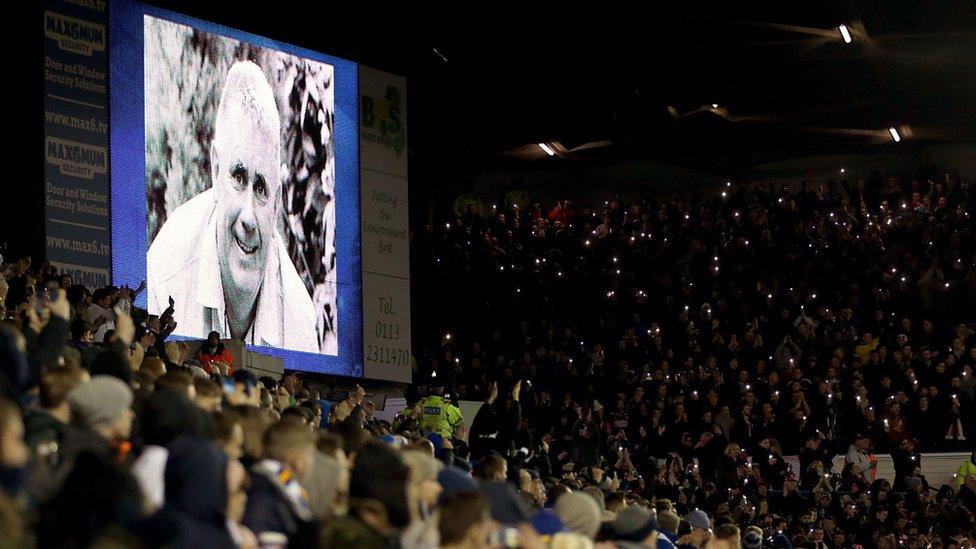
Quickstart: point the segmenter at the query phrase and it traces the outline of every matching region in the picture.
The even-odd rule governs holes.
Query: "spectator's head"
[[[343,422],[336,425],[333,432],[340,437],[342,444],[342,448],[350,459],[354,459],[363,449],[363,447],[370,441],[369,433],[359,425]]]
[[[605,495],[605,502],[607,510],[613,513],[617,513],[625,507],[627,506],[627,500],[626,495],[622,492],[612,492]]]
[[[239,407],[235,410],[239,412],[243,415],[242,425],[244,437],[243,450],[245,458],[249,461],[255,461],[264,457],[265,452],[263,443],[265,434],[268,429],[276,420],[274,415],[268,411],[256,408],[246,407]]]
[[[673,511],[669,509],[658,511],[657,516],[657,521],[659,530],[673,536],[677,533],[680,522],[680,517]]]
[[[387,529],[399,530],[409,524],[410,516],[406,491],[410,472],[398,452],[387,445],[377,442],[368,442],[357,455],[350,475],[350,507],[358,513],[366,512],[376,515],[371,509],[377,504],[385,513],[385,517],[373,516],[374,523],[387,522]]]
[[[736,525],[727,523],[720,526],[715,529],[714,535],[710,538],[705,546],[708,549],[738,549],[741,547],[740,540],[740,530]]]
[[[261,285],[267,257],[275,242],[279,190],[281,182],[280,169],[280,119],[273,92],[260,68],[251,61],[237,61],[228,72],[217,110],[213,141],[210,151],[210,162],[217,221],[217,246],[221,278],[226,295],[242,294],[254,299]]]
[[[234,391],[228,395],[228,400],[231,405],[242,406],[260,407],[261,401],[261,397],[257,379],[252,373],[245,370],[237,370],[233,373],[234,387]]]
[[[144,325],[141,324],[135,327],[135,341],[145,350],[150,348],[155,345],[158,333]]]
[[[73,388],[89,379],[88,372],[80,368],[66,366],[50,369],[41,375],[40,390],[40,404],[42,408],[51,411],[60,411],[59,418],[70,417],[70,408],[68,404],[68,395]]]
[[[438,475],[438,481],[442,488],[442,500],[446,500],[448,496],[463,492],[476,492],[479,486],[465,470],[452,466],[447,466],[442,469]]]
[[[485,495],[488,500],[492,518],[500,524],[515,527],[521,525],[526,527],[531,520],[531,512],[523,498],[519,496],[515,489],[510,484],[503,482],[481,483],[480,492]]]
[[[657,525],[651,513],[642,506],[638,505],[630,505],[619,512],[611,525],[612,532],[615,540],[635,543],[651,547],[657,547]]]
[[[762,549],[762,534],[761,529],[758,533],[751,529],[747,529],[744,533],[741,542],[741,546],[745,549]]]
[[[161,328],[159,316],[154,314],[151,314],[146,317],[145,324],[148,329],[154,331],[158,335],[162,331]]]
[[[157,390],[164,387],[185,394],[190,401],[194,401],[196,397],[196,392],[192,375],[186,371],[174,370],[166,373],[157,379],[156,384]]]
[[[145,372],[151,376],[154,382],[166,374],[166,367],[164,362],[158,357],[149,356],[144,358],[140,367],[140,371]]]
[[[739,445],[735,443],[730,443],[732,444],[727,445],[725,451],[726,456],[734,459],[738,459],[741,455],[741,449]]]
[[[127,440],[131,433],[133,414],[131,408],[133,397],[131,390],[124,382],[112,376],[96,375],[88,382],[79,384],[69,392],[68,399],[73,418],[82,425],[94,431],[107,440],[112,441]]]
[[[706,539],[711,536],[711,520],[705,512],[699,509],[696,509],[685,516],[684,521],[689,525],[692,538],[701,540]]]
[[[603,513],[606,511],[605,501],[605,497],[603,491],[596,486],[586,486],[582,491],[588,495],[593,498],[597,505],[602,517],[604,517]]]
[[[93,342],[93,336],[91,331],[88,326],[83,320],[79,318],[72,322],[70,330],[71,332],[71,340],[78,343],[89,344]]]
[[[600,527],[602,517],[600,508],[593,497],[580,491],[563,494],[555,502],[555,510],[566,527],[571,531],[584,535],[590,539],[594,539]]]
[[[263,442],[265,457],[277,461],[290,468],[300,476],[306,474],[311,468],[317,439],[303,422],[291,420],[283,420],[270,427],[265,434]]]
[[[113,296],[106,288],[97,288],[92,295],[92,303],[104,309],[109,309],[112,305]]]
[[[143,497],[135,478],[121,466],[110,460],[101,458],[94,452],[82,452],[76,460],[55,500],[42,509],[41,523],[37,529],[39,546],[48,547],[94,547],[111,536],[102,536],[111,531],[123,531],[138,520],[142,513]]]
[[[220,409],[223,393],[221,388],[213,381],[209,379],[199,378],[193,380],[196,396],[194,402],[199,408],[209,413],[214,413]]]
[[[212,331],[208,334],[206,344],[208,349],[216,349],[220,341],[220,333],[216,331]]]
[[[109,297],[111,306],[117,305],[123,297],[119,287],[111,285],[105,287],[105,290]]]
[[[242,416],[235,411],[231,410],[222,410],[215,415],[215,439],[222,449],[228,456],[231,460],[239,460],[243,455],[244,439],[243,420]]]
[[[459,492],[444,499],[438,522],[438,526],[441,542],[441,547],[450,548],[477,548],[484,547],[491,528],[491,518],[488,503],[484,496],[476,492]]]
[[[167,505],[176,510],[195,515],[200,519],[211,522],[216,525],[223,524],[229,492],[227,488],[227,467],[228,459],[212,441],[197,437],[181,434],[168,444],[169,452],[165,471]]]
[[[438,474],[443,467],[442,463],[436,460],[428,453],[416,450],[409,449],[402,452],[402,457],[411,472],[408,485],[408,495],[412,501],[420,503],[429,508],[435,507],[442,492],[442,488],[438,480]]]
[[[292,406],[282,411],[282,417],[288,417],[296,419],[310,426],[312,425],[312,421],[314,417],[314,412],[306,407],[298,406]]]
[[[307,416],[310,425],[317,428],[321,423],[323,415],[322,408],[317,400],[310,400],[300,404],[301,408],[305,409],[309,415]]]
[[[144,443],[148,445],[165,446],[181,434],[200,435],[203,431],[201,418],[192,404],[184,393],[165,388],[152,393],[146,401],[141,414],[141,433]]]
[[[507,478],[507,462],[503,457],[497,454],[488,454],[482,458],[476,463],[472,472],[474,477],[484,482],[504,482]]]
[[[179,366],[186,362],[186,358],[189,351],[188,345],[182,341],[169,341],[164,344],[165,359],[167,363]]]

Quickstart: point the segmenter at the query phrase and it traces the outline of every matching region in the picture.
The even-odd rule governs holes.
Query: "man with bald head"
[[[249,344],[319,353],[315,314],[311,298],[288,255],[286,246],[277,228],[282,177],[280,144],[281,122],[272,89],[260,68],[250,61],[237,61],[228,71],[216,115],[214,136],[210,151],[211,187],[173,210],[150,246],[147,266],[149,314],[158,314],[168,306],[170,297],[175,303],[176,335],[204,338],[213,330],[223,338],[233,338]]]

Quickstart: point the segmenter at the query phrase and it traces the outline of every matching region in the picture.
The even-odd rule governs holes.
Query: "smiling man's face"
[[[221,101],[217,123],[218,127],[211,152],[216,207],[217,243],[221,273],[225,295],[256,295],[261,286],[269,248],[273,245],[276,215],[276,197],[280,184],[279,120],[272,91],[258,68],[251,63],[235,74],[236,65],[231,71]]]

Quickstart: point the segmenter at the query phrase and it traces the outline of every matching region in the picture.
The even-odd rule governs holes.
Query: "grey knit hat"
[[[596,502],[601,513],[606,510],[605,503],[605,497],[603,491],[599,488],[595,486],[586,486],[582,491],[587,494],[591,496]]]
[[[657,529],[657,525],[653,517],[649,511],[638,505],[634,504],[626,507],[618,513],[616,518],[612,524],[612,529],[617,540],[637,542],[642,542],[647,538]]]
[[[90,381],[80,384],[70,391],[68,398],[69,405],[72,412],[84,425],[90,428],[111,423],[132,407],[133,398],[132,392],[127,384],[114,376],[104,375],[97,375],[92,377]]]
[[[557,499],[554,509],[565,526],[571,531],[585,536],[593,540],[599,530],[601,522],[601,513],[597,503],[593,497],[583,492],[578,491],[564,494]]]

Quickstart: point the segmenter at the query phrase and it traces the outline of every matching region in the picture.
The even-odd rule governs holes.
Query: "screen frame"
[[[112,245],[112,280],[117,287],[125,284],[133,287],[146,279],[147,223],[144,74],[144,16],[150,16],[197,28],[202,31],[332,65],[335,79],[336,193],[336,219],[338,355],[334,356],[249,345],[248,350],[265,355],[282,358],[284,369],[356,377],[363,377],[362,341],[362,290],[360,220],[358,65],[353,62],[144,4],[135,0],[118,0],[110,3],[109,26],[109,130]],[[146,307],[146,292],[136,297],[136,306]]]

